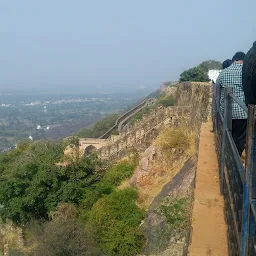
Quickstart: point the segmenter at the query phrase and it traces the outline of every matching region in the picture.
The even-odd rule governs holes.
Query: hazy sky
[[[234,52],[240,50],[247,51],[256,39],[256,0],[110,0],[4,0],[0,1],[0,88],[13,87],[21,88],[26,87],[58,87],[123,86],[157,86],[163,81],[177,79],[182,71],[207,59],[223,60],[231,57]]]

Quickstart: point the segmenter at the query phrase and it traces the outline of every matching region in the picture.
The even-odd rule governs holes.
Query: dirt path
[[[214,134],[209,131],[212,129],[212,122],[208,122],[203,124],[201,128],[198,163],[197,167],[195,195],[192,224],[193,228],[192,237],[192,241],[190,249],[190,256],[224,256],[228,255],[227,243],[226,228],[223,209],[224,205],[223,199],[220,195],[219,188],[219,180],[217,158],[214,146]]]

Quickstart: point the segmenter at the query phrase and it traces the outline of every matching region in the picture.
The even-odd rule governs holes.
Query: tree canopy
[[[208,61],[204,61],[198,66],[200,67],[204,69],[204,70],[208,72],[208,70],[217,69],[217,70],[222,69],[222,63],[218,61],[212,60],[206,60]]]
[[[81,159],[70,160],[69,165],[60,165],[64,158],[64,150],[67,144],[77,146],[77,137],[72,137],[64,141],[23,141],[18,144],[17,148],[7,153],[0,155],[0,215],[3,221],[10,220],[24,229],[26,244],[33,248],[35,254],[28,255],[70,255],[71,250],[76,255],[89,255],[93,256],[100,255],[134,255],[139,252],[143,242],[143,235],[139,228],[141,222],[145,212],[136,206],[137,192],[134,188],[117,189],[121,183],[132,175],[138,163],[138,155],[134,152],[129,159],[120,161],[116,164],[104,163],[95,155]],[[98,216],[103,222],[99,222]]]
[[[180,75],[180,82],[188,81],[201,82],[207,82],[209,81],[208,72],[209,70],[214,69],[221,69],[222,64],[221,63],[221,62],[213,60],[208,60],[203,62],[197,66],[184,71]]]
[[[18,224],[23,224],[33,219],[47,219],[50,212],[55,210],[59,202],[69,202],[77,204],[83,195],[83,191],[88,185],[89,177],[93,177],[96,161],[86,158],[79,162],[74,162],[66,166],[61,166],[57,165],[63,156],[63,142],[39,141],[29,144],[22,142],[15,150],[1,156],[0,161],[0,170],[2,174],[0,182],[0,202],[1,206],[0,211],[1,216],[4,220],[9,219]]]

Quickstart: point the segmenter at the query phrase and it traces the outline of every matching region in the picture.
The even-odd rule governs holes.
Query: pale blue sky
[[[15,87],[13,88],[40,87],[44,86],[58,88],[67,87],[71,88],[105,86],[129,86],[133,87],[144,86],[158,86],[163,81],[177,79],[182,71],[207,59],[223,60],[232,57],[234,52],[240,50],[247,51],[256,39],[256,0],[250,0],[128,0],[33,0],[0,0],[0,88]]]

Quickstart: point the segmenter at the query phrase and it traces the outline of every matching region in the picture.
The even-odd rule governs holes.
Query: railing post
[[[246,145],[246,155],[245,178],[243,190],[243,211],[242,220],[241,243],[241,248],[240,255],[243,256],[247,256],[248,254],[249,231],[250,215],[250,200],[252,197],[252,175],[254,170],[255,148],[255,121],[256,107],[252,105],[249,105],[248,110],[247,130]]]
[[[225,162],[225,158],[226,138],[226,133],[227,129],[232,129],[232,100],[230,96],[229,96],[232,92],[232,88],[225,88],[225,98],[224,111],[223,130],[222,136],[221,151],[221,155],[220,174],[220,191],[221,195],[223,195],[224,187],[224,175]]]
[[[216,112],[218,113],[219,112],[220,104],[220,87],[216,85],[215,86],[215,93],[216,107]]]
[[[216,112],[216,117],[217,115],[216,121],[216,125],[218,129],[219,126],[219,120],[220,104],[220,96],[221,94],[220,87],[215,84],[215,96]]]
[[[216,122],[215,124],[216,118],[216,84],[212,83],[212,120],[213,128],[213,132],[215,132],[216,128]]]

